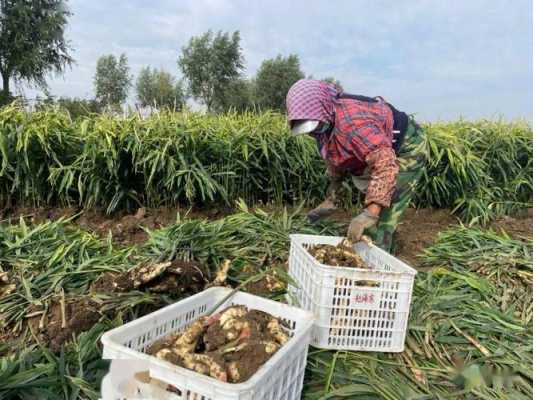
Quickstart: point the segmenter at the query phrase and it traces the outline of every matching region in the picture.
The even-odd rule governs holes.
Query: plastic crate
[[[178,398],[192,400],[259,400],[300,399],[311,331],[314,320],[312,313],[293,307],[239,291],[219,308],[235,305],[244,305],[251,309],[255,309],[267,312],[285,322],[291,339],[246,382],[236,384],[221,382],[215,379],[177,366],[144,353],[148,346],[159,339],[183,330],[198,318],[204,315],[231,291],[226,288],[212,288],[107,332],[102,336],[103,350],[103,358],[113,359],[112,366],[119,360],[132,360],[131,375],[143,369],[149,372],[152,377],[176,387],[180,392]],[[112,370],[110,380],[120,373]],[[128,368],[123,364],[119,369]],[[113,382],[114,387],[121,382]],[[123,375],[120,380],[125,380]]]
[[[160,400],[181,400],[180,396],[172,392],[167,391],[160,385],[145,383],[138,381],[131,376],[121,379],[114,374],[110,372],[103,378],[101,386],[102,400],[115,399],[135,399],[137,400],[142,399],[151,400],[155,399]],[[122,368],[126,371],[128,371],[128,366],[122,365]],[[116,361],[115,359],[112,363]]]
[[[326,349],[390,352],[399,352],[403,351],[409,313],[415,270],[396,258],[375,246],[361,242],[356,244],[354,249],[371,268],[371,270],[328,266],[319,263],[307,250],[311,245],[322,244],[336,245],[345,238],[339,237],[304,235],[291,235],[291,244],[289,262],[289,273],[297,286],[289,285],[287,298],[290,304],[296,305],[312,312],[316,318],[312,334],[311,344],[316,347]],[[373,286],[363,281],[373,281],[378,286]]]

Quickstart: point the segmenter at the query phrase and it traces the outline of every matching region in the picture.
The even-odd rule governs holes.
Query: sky
[[[135,77],[143,66],[162,68],[180,77],[177,60],[182,48],[192,36],[200,35],[208,30],[240,31],[243,54],[246,62],[245,76],[253,76],[263,60],[280,55],[298,54],[304,74],[319,78],[332,76],[340,80],[346,92],[371,96],[382,96],[403,111],[414,114],[422,121],[489,118],[525,118],[533,121],[533,5],[530,0],[430,0],[374,1],[256,0],[69,0],[68,4],[72,14],[66,34],[76,63],[62,76],[51,76],[48,80],[51,93],[56,96],[73,96],[87,98],[93,97],[93,79],[97,58],[104,54],[127,54],[132,73]],[[24,92],[29,98],[39,93],[35,89],[25,88]]]

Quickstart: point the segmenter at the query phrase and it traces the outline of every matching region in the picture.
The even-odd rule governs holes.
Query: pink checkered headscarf
[[[296,120],[317,120],[323,122],[333,123],[335,116],[335,100],[338,92],[336,88],[332,85],[322,81],[310,79],[301,79],[291,86],[288,92],[286,99],[286,103],[289,122]]]

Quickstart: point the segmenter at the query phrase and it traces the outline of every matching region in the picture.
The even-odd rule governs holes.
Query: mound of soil
[[[450,214],[449,210],[423,209],[408,209],[402,221],[399,225],[395,235],[395,252],[398,257],[413,267],[418,267],[421,263],[420,255],[422,254],[424,249],[429,247],[435,243],[439,233],[451,228],[459,224],[459,219]],[[533,209],[529,209],[525,215],[515,218],[506,216],[498,219],[490,223],[488,228],[495,230],[497,232],[504,231],[512,237],[516,239],[533,238]]]
[[[59,300],[54,300],[46,311],[42,314],[30,318],[28,322],[32,331],[37,334],[41,341],[48,344],[52,351],[58,352],[63,344],[74,336],[89,329],[98,322],[102,315],[100,314],[98,304],[86,298],[79,299],[65,299],[64,309]],[[36,309],[35,311],[41,311]]]
[[[489,227],[497,232],[504,231],[512,237],[516,239],[525,238],[531,240],[533,239],[533,208],[528,210],[527,214],[519,218],[515,218],[507,216],[498,219],[492,222]]]
[[[26,220],[36,224],[52,220],[53,221],[63,218],[69,218],[75,215],[79,211],[75,208],[71,207],[8,207],[0,210],[0,217],[4,220],[8,220],[8,222],[15,223],[22,217]]]
[[[121,245],[129,245],[142,244],[148,239],[148,235],[143,228],[154,230],[174,224],[178,213],[189,218],[198,218],[217,219],[233,212],[228,208],[191,209],[187,208],[169,208],[163,207],[150,209],[142,207],[132,214],[121,212],[111,215],[95,210],[84,210],[71,207],[59,207],[55,208],[49,207],[10,207],[0,210],[0,218],[15,224],[21,216],[35,224],[47,221],[53,221],[63,218],[69,218],[79,214],[73,219],[73,223],[88,231],[92,232],[102,237],[106,237],[111,232],[114,243]]]
[[[196,321],[183,333],[165,338],[154,343],[147,349],[147,353],[167,361],[226,382],[237,383],[245,382],[290,339],[282,328],[281,321],[267,313],[257,310],[249,310],[243,306],[232,306],[211,317],[203,317]]]
[[[176,260],[171,262],[149,264],[139,266],[121,274],[105,273],[91,286],[91,292],[102,293],[106,293],[125,292],[133,290],[138,290],[156,293],[164,293],[181,297],[193,295],[204,289],[208,282],[207,277],[208,270],[201,264],[196,262]]]
[[[109,216],[93,211],[87,211],[82,214],[77,222],[81,228],[94,232],[100,236],[104,237],[111,233],[115,243],[126,245],[143,244],[148,238],[148,234],[143,228],[151,230],[158,229],[172,224],[176,221],[177,211],[170,209],[160,209],[147,211],[145,208],[139,208],[135,214],[131,215],[121,215]]]
[[[274,293],[281,292],[285,290],[285,283],[277,278],[276,276],[266,275],[265,277],[257,281],[251,282],[246,285],[245,288],[246,291],[252,294],[260,296],[267,297]]]
[[[422,254],[423,250],[435,243],[438,233],[448,229],[458,224],[458,219],[450,214],[448,210],[418,209],[408,209],[402,221],[399,225],[395,234],[395,252],[397,256],[411,266],[416,267],[421,264],[420,254]]]

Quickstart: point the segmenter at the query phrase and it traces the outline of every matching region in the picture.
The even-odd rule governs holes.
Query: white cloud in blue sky
[[[62,77],[54,77],[49,80],[52,95],[89,97],[93,95],[92,80],[97,59],[101,54],[126,52],[134,75],[145,65],[160,67],[179,75],[176,61],[180,51],[190,38],[209,30],[240,31],[248,75],[253,76],[263,59],[294,53],[299,55],[304,72],[315,77],[333,76],[340,80],[347,91],[367,95],[382,95],[398,107],[425,120],[490,117],[524,118],[533,119],[533,4],[529,0],[407,1],[327,1],[161,0],[143,1],[139,0],[72,0],[68,2],[73,13],[67,33],[77,63]]]

